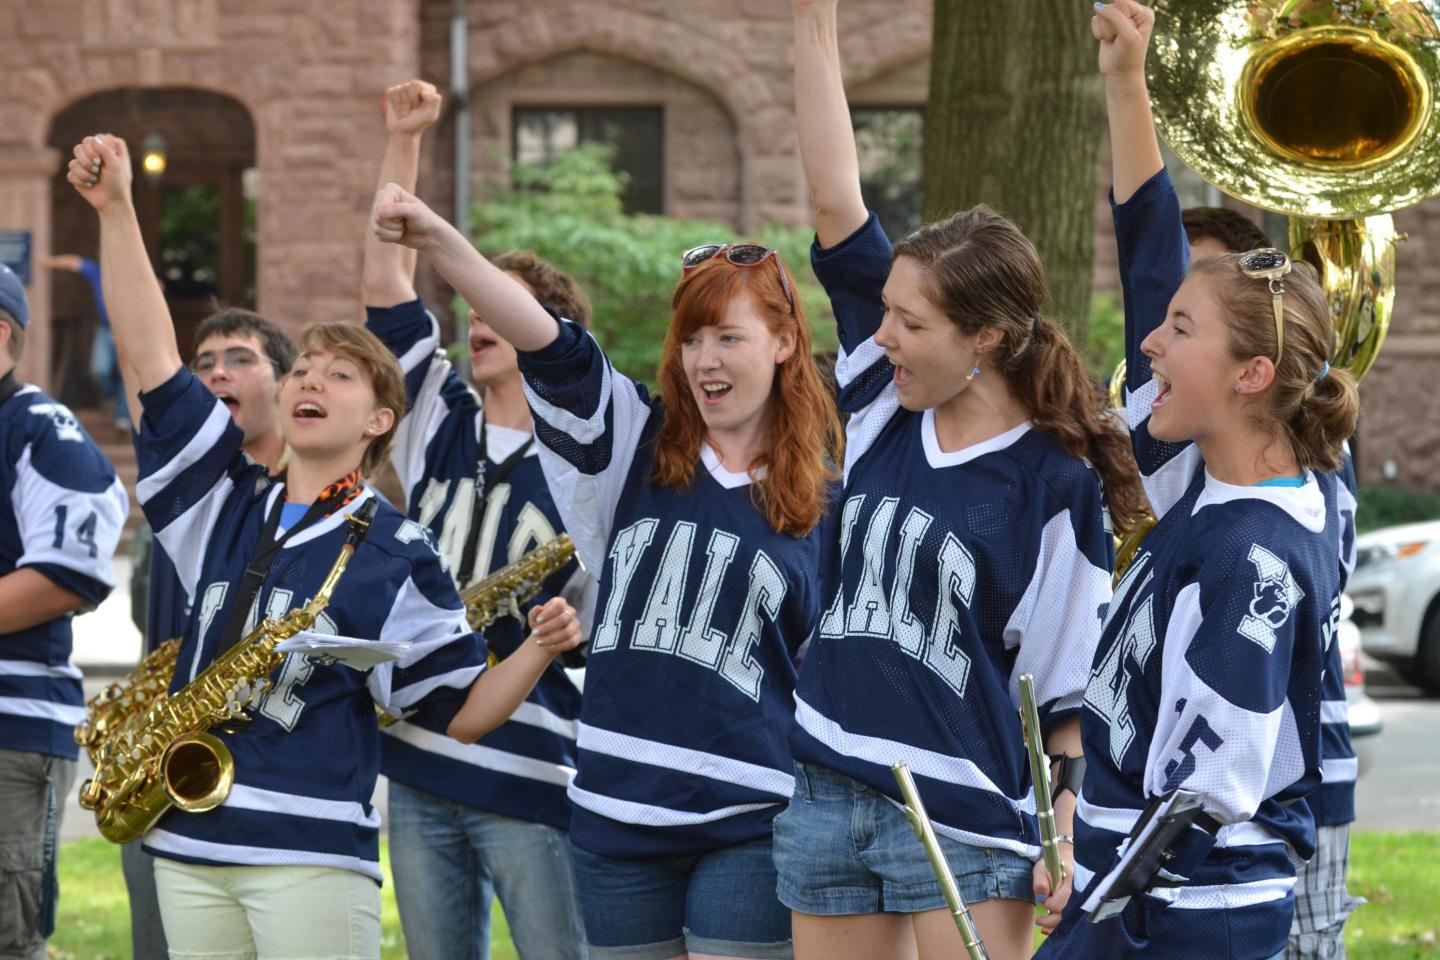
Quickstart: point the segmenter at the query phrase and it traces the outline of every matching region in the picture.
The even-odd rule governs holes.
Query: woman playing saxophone
[[[288,654],[240,728],[217,735],[234,759],[234,782],[222,804],[202,814],[168,813],[145,835],[145,849],[157,857],[156,877],[168,946],[174,954],[380,956],[378,814],[368,803],[377,778],[380,743],[373,705],[448,713],[451,734],[472,739],[501,722],[518,705],[555,653],[579,641],[561,602],[532,613],[536,641],[487,672],[483,641],[469,630],[455,589],[425,530],[382,503],[329,605],[314,614],[313,633],[392,642],[403,651],[398,659],[361,672],[324,657]],[[241,453],[242,435],[225,408],[182,363],[163,294],[149,263],[130,196],[131,162],[123,140],[106,135],[86,138],[74,151],[67,178],[99,215],[106,292],[126,383],[138,420],[139,500],[194,603],[171,685],[172,698],[265,619],[278,619],[318,594],[347,535],[347,518],[378,497],[362,478],[384,461],[404,399],[403,377],[391,353],[374,336],[349,324],[317,324],[304,331],[301,355],[278,389],[282,430],[294,453],[286,476],[273,480]]]

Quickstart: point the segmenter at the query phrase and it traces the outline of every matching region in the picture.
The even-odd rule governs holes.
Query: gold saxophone
[[[94,765],[98,765],[98,758],[104,742],[155,703],[166,698],[178,655],[180,639],[174,638],[159,645],[149,654],[120,682],[113,682],[86,703],[87,717],[74,729],[75,742],[84,749]]]
[[[561,534],[463,590],[460,595],[471,629],[479,631],[506,613],[521,619],[520,605],[538,594],[545,580],[564,566],[575,554],[575,546],[569,534]]]
[[[468,623],[472,630],[480,631],[502,615],[510,614],[521,620],[520,605],[537,595],[545,581],[576,555],[572,538],[567,534],[561,534],[461,591],[460,597],[465,608]],[[385,711],[377,705],[380,728],[386,728],[405,718]],[[488,656],[488,666],[494,667],[500,659],[492,648]]]
[[[155,698],[141,714],[132,714],[124,724],[101,735],[94,749],[96,771],[80,790],[80,805],[95,812],[99,832],[111,842],[124,843],[139,838],[172,806],[193,814],[210,810],[226,801],[234,781],[234,761],[226,745],[209,731],[217,727],[232,731],[249,720],[247,711],[270,686],[269,676],[284,662],[285,654],[275,649],[282,642],[311,627],[327,605],[354,552],[367,532],[377,505],[372,498],[349,517],[349,535],[315,598],[277,620],[266,620],[210,664],[195,679],[173,696]]]

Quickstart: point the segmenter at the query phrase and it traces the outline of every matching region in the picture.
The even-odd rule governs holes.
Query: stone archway
[[[147,248],[165,287],[182,352],[187,353],[194,327],[216,302],[253,308],[255,297],[254,216],[246,214],[245,172],[256,167],[256,128],[245,105],[227,95],[191,88],[121,88],[95,92],[72,103],[52,117],[46,142],[66,161],[75,143],[88,134],[105,131],[125,138],[137,163],[145,137],[158,136],[166,143],[168,166],[162,176],[150,179],[137,171],[134,196]],[[85,374],[95,315],[87,287],[69,274],[55,271],[51,274],[54,332],[52,353],[53,387],[71,405],[86,406],[94,399]],[[98,250],[98,226],[93,212],[65,181],[63,162],[51,182],[52,251],[95,257]]]

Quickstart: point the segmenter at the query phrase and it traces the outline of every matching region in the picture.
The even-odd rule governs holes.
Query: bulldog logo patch
[[[1242,616],[1237,631],[1262,647],[1268,653],[1273,651],[1277,638],[1276,633],[1289,619],[1295,607],[1305,594],[1295,581],[1286,563],[1258,544],[1253,544],[1247,557],[1256,568],[1257,578],[1253,586],[1253,595],[1247,614]]]

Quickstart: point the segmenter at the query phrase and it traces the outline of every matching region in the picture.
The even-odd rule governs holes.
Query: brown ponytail
[[[1091,463],[1101,476],[1115,529],[1122,538],[1147,514],[1148,506],[1128,432],[1090,379],[1079,356],[1063,332],[1052,322],[1042,318],[1035,320],[1026,349],[1012,359],[1013,368],[1006,368],[1013,388],[1030,409],[1035,426],[1056,436],[1066,451]]]
[[[1044,268],[1034,247],[1015,224],[982,204],[918,230],[895,246],[895,257],[911,257],[925,268],[927,297],[966,334],[974,335],[987,325],[1000,329],[1003,338],[990,358],[1028,408],[1035,426],[1053,434],[1067,452],[1092,464],[1101,476],[1115,530],[1124,536],[1146,513],[1147,505],[1125,426],[1107,409],[1106,399],[1089,378],[1078,355],[1061,329],[1040,316],[1045,296]]]
[[[1339,469],[1343,442],[1353,435],[1358,418],[1359,402],[1357,383],[1348,371],[1327,366],[1333,323],[1329,304],[1312,265],[1298,261],[1284,281],[1284,348],[1270,388],[1263,394],[1266,404],[1256,420],[1259,425],[1284,438],[1301,468],[1330,472]],[[1271,292],[1266,282],[1247,278],[1239,267],[1238,253],[1207,258],[1196,263],[1192,272],[1206,277],[1225,315],[1230,334],[1230,354],[1239,361],[1259,356],[1274,357],[1277,349]]]

